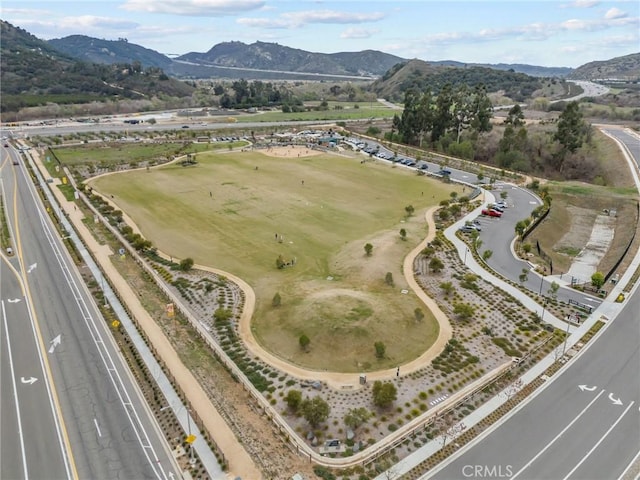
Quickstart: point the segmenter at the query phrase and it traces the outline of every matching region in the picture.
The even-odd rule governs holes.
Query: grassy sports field
[[[151,169],[104,176],[90,182],[99,192],[110,195],[159,249],[176,258],[192,257],[197,263],[212,266],[234,273],[249,282],[256,290],[257,304],[251,328],[259,342],[269,351],[296,364],[314,369],[353,372],[388,368],[416,358],[432,344],[438,333],[437,323],[413,295],[400,292],[406,287],[401,269],[403,257],[426,235],[423,211],[448,196],[454,187],[379,161],[361,162],[362,156],[341,156],[279,146],[280,151],[217,152],[197,154],[198,166],[188,168],[173,164]],[[376,359],[374,345],[379,340],[386,345],[386,358]],[[306,334],[311,341],[306,353],[299,347],[299,337]],[[280,256],[294,266],[276,269],[276,259]],[[276,291],[282,298],[281,306],[271,306]],[[384,280],[387,272],[391,272],[395,283],[390,287]],[[425,318],[417,322],[415,308],[424,310]],[[373,244],[372,256],[365,256],[365,243]],[[406,205],[415,207],[414,215],[406,217]],[[406,241],[399,235],[400,228],[406,230]]]

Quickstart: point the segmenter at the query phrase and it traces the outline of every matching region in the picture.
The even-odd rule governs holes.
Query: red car
[[[503,214],[498,211],[489,209],[483,209],[481,213],[483,214],[481,215],[487,215],[493,217],[501,217],[502,215]]]

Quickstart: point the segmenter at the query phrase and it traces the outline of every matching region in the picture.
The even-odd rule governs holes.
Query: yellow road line
[[[73,479],[79,479],[74,459],[72,450],[54,382],[47,355],[47,349],[43,340],[32,297],[24,270],[24,266],[18,221],[17,202],[17,177],[14,175],[14,195],[13,201],[16,254],[20,260],[22,270],[23,286],[23,291],[29,305],[33,320],[34,328],[36,332],[38,346],[40,350],[40,356],[43,362],[55,409],[55,413],[58,419],[66,453],[67,458]]]

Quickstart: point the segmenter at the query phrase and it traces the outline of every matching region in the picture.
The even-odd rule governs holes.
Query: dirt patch
[[[542,222],[527,238],[525,242],[535,246],[539,244],[542,251],[552,259],[554,274],[567,273],[574,260],[587,245],[597,217],[607,211],[615,210],[615,217],[611,217],[615,231],[613,239],[604,255],[600,259],[595,269],[606,274],[618,262],[632,240],[635,232],[638,228],[638,218],[636,201],[632,198],[605,192],[600,193],[595,189],[590,187],[581,194],[567,194],[560,191],[562,187],[550,184],[553,199],[550,213]],[[533,248],[532,253],[536,253],[537,248]],[[540,264],[544,264],[543,260],[539,259]]]
[[[259,151],[268,156],[276,157],[295,158],[315,156],[325,154],[325,152],[306,147],[291,145],[292,146],[280,147],[268,147]]]

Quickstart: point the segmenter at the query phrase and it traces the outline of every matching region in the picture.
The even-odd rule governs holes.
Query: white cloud
[[[569,4],[570,7],[579,8],[591,8],[598,5],[600,2],[597,0],[575,0]]]
[[[364,39],[369,38],[375,34],[379,33],[379,30],[375,29],[349,28],[341,32],[340,38],[347,39]]]
[[[627,17],[627,13],[619,9],[614,7],[614,8],[609,9],[606,13],[604,18],[607,19],[615,19]]]
[[[2,13],[3,17],[22,16],[38,16],[47,15],[47,16],[51,15],[51,12],[47,10],[39,9],[15,8],[2,8]]]
[[[328,10],[309,10],[311,11],[291,12],[284,13],[276,18],[241,18],[237,20],[239,24],[250,27],[273,28],[299,28],[309,24],[355,24],[373,22],[379,21],[385,18],[385,14],[379,12],[365,13],[359,13],[343,12]]]
[[[561,23],[560,25],[562,29],[567,30],[580,31],[589,29],[591,23],[587,21],[583,20],[574,19],[570,19]]]
[[[34,20],[33,18],[22,20],[17,20],[15,23],[28,30],[37,30],[39,35],[46,39],[58,36],[64,36],[84,32],[91,33],[96,37],[98,32],[102,34],[110,32],[121,32],[138,28],[139,24],[130,20],[114,18],[85,15],[74,17],[64,17],[53,20]]]
[[[225,16],[238,14],[263,8],[265,5],[265,0],[126,0],[121,8],[130,11],[137,11],[149,13],[157,13],[187,16]]]

